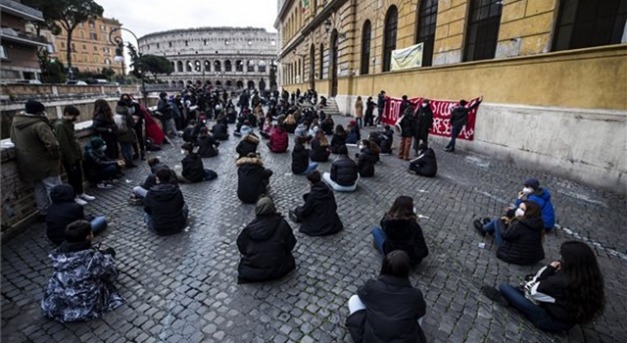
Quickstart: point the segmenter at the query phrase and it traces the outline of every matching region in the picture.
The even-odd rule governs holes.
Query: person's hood
[[[184,160],[189,160],[193,161],[201,159],[200,155],[197,153],[190,153],[185,156]]]
[[[151,171],[153,174],[157,172],[159,170],[165,168],[169,168],[165,163],[161,162],[159,162],[151,167]]]
[[[61,246],[49,255],[52,261],[53,269],[59,272],[72,272],[78,270],[86,270],[88,265],[90,265],[96,251],[91,248],[91,242],[90,241],[75,243],[63,242]]]
[[[246,231],[251,240],[259,242],[268,240],[274,234],[282,220],[282,216],[276,213],[273,213],[264,215],[257,216],[255,220],[250,223]]]
[[[276,209],[273,202],[272,201],[269,197],[265,196],[264,196],[257,201],[255,210],[255,214],[258,216],[266,215],[276,213]]]
[[[50,191],[50,198],[53,203],[69,202],[73,202],[75,198],[75,193],[73,187],[67,184],[60,184],[62,185],[57,185],[53,187]]]
[[[531,218],[525,218],[519,222],[523,225],[523,226],[530,230],[534,231],[538,231],[544,229],[544,222],[541,216],[537,216],[539,217]]]
[[[295,144],[294,148],[293,149],[294,152],[300,152],[305,150],[305,148],[304,144],[300,143],[302,144]]]
[[[258,144],[259,142],[259,137],[258,137],[254,134],[251,133],[251,134],[246,135],[243,139],[248,142],[255,144]]]
[[[245,164],[253,164],[261,166],[263,166],[263,164],[262,160],[258,157],[241,157],[243,158],[239,158],[236,162],[236,166],[239,167]]]
[[[324,182],[320,181],[313,184],[312,183],[311,189],[309,194],[318,200],[324,200],[331,199],[333,196],[333,192]]]
[[[157,185],[150,189],[150,192],[153,193],[154,199],[160,202],[166,202],[172,199],[177,196],[179,189],[177,185],[170,183],[162,183]]]
[[[541,198],[546,201],[550,201],[551,196],[549,191],[545,189],[540,187],[540,188],[531,193],[530,196],[536,196]]]
[[[43,122],[50,125],[47,117],[39,115],[18,114],[14,116],[13,120],[13,124],[17,129],[21,130],[26,128],[34,124],[38,123]]]

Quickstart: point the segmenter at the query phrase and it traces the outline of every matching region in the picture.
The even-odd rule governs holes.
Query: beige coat
[[[358,118],[362,118],[364,109],[363,106],[363,101],[361,100],[357,100],[355,104],[355,117]]]

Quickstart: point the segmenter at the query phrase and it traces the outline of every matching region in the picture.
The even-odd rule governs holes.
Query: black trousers
[[[84,193],[83,184],[82,165],[80,161],[79,161],[73,165],[63,161],[63,165],[66,172],[68,178],[68,182],[73,188],[76,195]]]

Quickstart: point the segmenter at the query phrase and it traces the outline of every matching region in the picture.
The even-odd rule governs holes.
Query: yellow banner
[[[420,67],[422,66],[423,48],[423,43],[419,43],[402,49],[393,50],[391,56],[391,71],[413,68]]]

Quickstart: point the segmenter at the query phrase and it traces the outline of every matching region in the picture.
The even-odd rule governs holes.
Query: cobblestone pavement
[[[443,153],[441,144],[434,144],[439,159],[440,173],[434,180],[406,173],[406,164],[393,156],[383,156],[374,178],[361,180],[357,192],[350,194],[335,193],[345,230],[331,237],[307,237],[295,231],[298,241],[295,251],[297,270],[279,281],[259,284],[236,285],[238,255],[235,240],[239,232],[254,216],[254,205],[242,205],[236,197],[236,169],[234,163],[236,138],[223,143],[219,157],[204,160],[206,166],[217,171],[220,177],[212,182],[181,186],[191,212],[191,226],[185,233],[163,238],[149,233],[142,222],[142,208],[128,206],[126,202],[132,187],[140,182],[148,169],[146,164],[132,171],[111,190],[91,190],[99,198],[87,207],[88,212],[105,214],[111,223],[108,230],[95,240],[116,249],[120,276],[116,284],[129,303],[99,320],[85,323],[63,324],[43,318],[38,307],[44,286],[52,271],[47,255],[52,246],[44,239],[44,225],[33,226],[2,246],[2,342],[349,342],[350,338],[344,326],[348,298],[367,280],[379,274],[380,258],[372,247],[369,232],[397,196],[405,194],[415,198],[431,255],[412,273],[411,282],[423,291],[428,306],[423,328],[430,342],[627,342],[626,324],[623,319],[627,305],[627,242],[624,224],[627,220],[627,203],[625,198],[575,183],[556,176],[461,151],[454,154]],[[546,263],[557,257],[559,245],[565,240],[579,237],[593,244],[605,276],[607,307],[604,315],[589,325],[575,327],[566,335],[551,335],[538,331],[517,313],[493,303],[479,294],[481,284],[517,283],[522,276],[538,269],[540,265],[525,267],[510,265],[495,259],[495,245],[475,234],[471,226],[472,217],[497,214],[511,201],[525,178],[536,175],[552,192],[561,229],[545,238]],[[290,174],[290,154],[270,154],[264,145],[261,151],[267,166],[274,170],[270,192],[282,213],[299,204],[308,187],[305,177]],[[178,147],[166,146],[164,151],[152,153],[173,166],[181,160]],[[331,163],[321,163],[319,170],[328,171]],[[477,246],[484,240],[488,244],[484,250]]]

